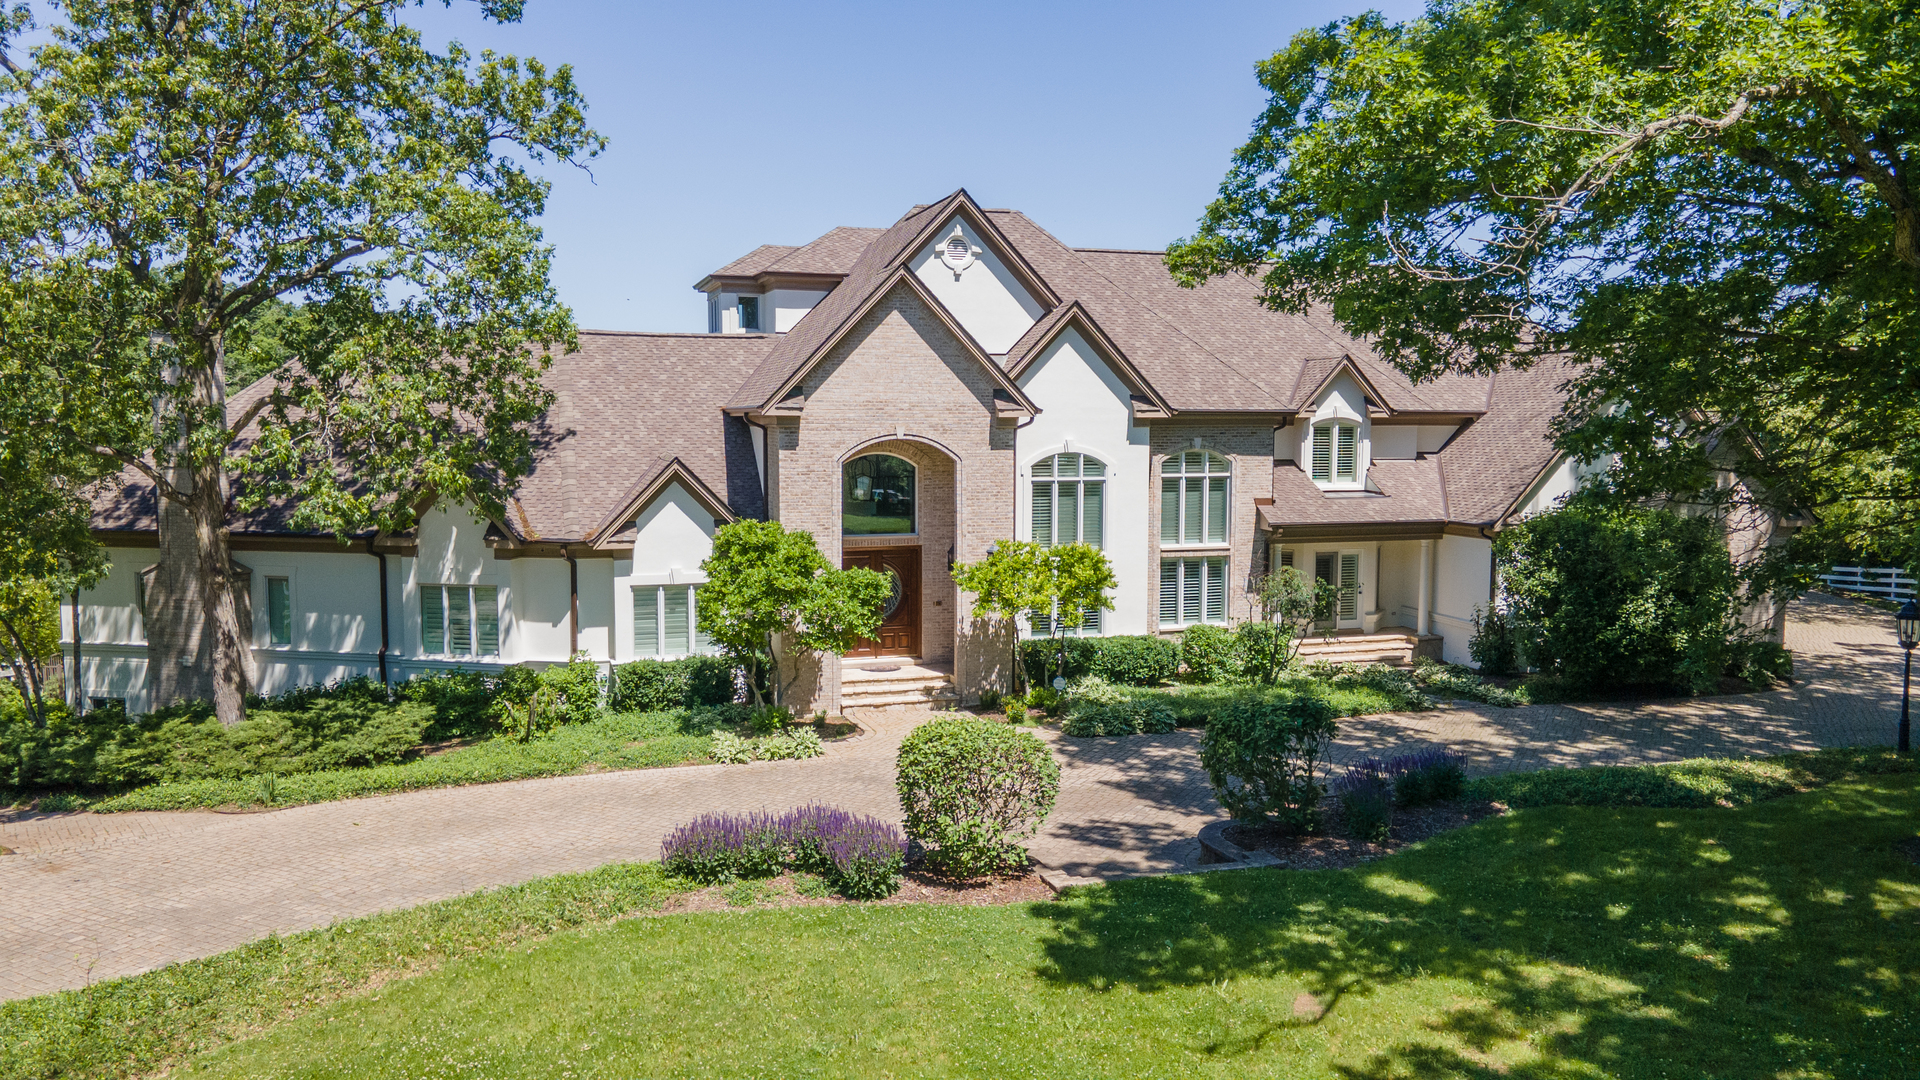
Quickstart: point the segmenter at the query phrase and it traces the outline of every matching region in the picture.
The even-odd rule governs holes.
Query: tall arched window
[[[1320,483],[1349,484],[1358,483],[1358,426],[1350,422],[1340,421],[1327,421],[1313,426],[1311,455],[1311,475],[1313,480]]]
[[[1223,456],[1209,451],[1192,450],[1167,456],[1162,466],[1161,545],[1223,544],[1227,542],[1230,465]]]
[[[916,469],[909,461],[887,454],[868,454],[847,461],[843,471],[843,533],[851,535],[913,534],[916,530],[915,503]]]
[[[1106,465],[1093,457],[1078,453],[1063,453],[1038,461],[1032,468],[1032,535],[1034,542],[1044,547],[1056,544],[1084,543],[1097,548],[1102,547],[1104,538],[1104,485]]]

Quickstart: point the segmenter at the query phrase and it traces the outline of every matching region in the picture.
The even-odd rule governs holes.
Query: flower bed
[[[841,894],[851,899],[875,899],[891,895],[898,889],[907,849],[906,837],[892,823],[827,806],[809,805],[782,813],[705,814],[669,833],[662,843],[661,862],[669,871],[694,880],[709,883],[774,876],[788,870],[821,875]]]

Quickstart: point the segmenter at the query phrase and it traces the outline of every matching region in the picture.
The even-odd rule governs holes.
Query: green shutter
[[[682,655],[690,652],[690,623],[688,607],[688,588],[673,586],[666,589],[665,628],[664,652],[670,655]]]
[[[500,651],[497,587],[477,587],[473,590],[474,596],[477,647],[476,653],[487,656],[498,655]]]
[[[1072,544],[1080,541],[1079,502],[1078,496],[1081,485],[1077,482],[1064,482],[1058,482],[1056,501],[1056,539],[1059,544]]]
[[[1183,623],[1199,621],[1204,587],[1203,576],[1204,568],[1202,559],[1182,560],[1183,587],[1182,592],[1181,619]]]
[[[1202,542],[1204,518],[1204,481],[1199,478],[1188,478],[1183,481],[1182,518],[1182,535],[1184,543],[1195,544]]]
[[[658,619],[658,597],[659,589],[655,586],[636,586],[634,590],[634,643],[635,655],[641,657],[652,657],[660,654],[660,637]]]
[[[1179,506],[1180,480],[1172,477],[1163,478],[1161,497],[1161,543],[1168,545],[1179,543]]]
[[[1104,542],[1103,497],[1104,482],[1092,481],[1082,484],[1081,532],[1083,541],[1094,548],[1102,548]]]
[[[1320,482],[1332,482],[1332,441],[1329,436],[1329,426],[1323,425],[1312,429],[1311,440],[1311,475],[1313,480]]]
[[[473,651],[470,590],[463,587],[447,587],[446,592],[448,639],[448,652],[454,655],[470,655]]]
[[[1105,464],[1091,457],[1082,457],[1082,477],[1099,478],[1105,476]]]
[[[1163,560],[1160,567],[1159,623],[1163,626],[1173,626],[1179,623],[1179,560]]]
[[[1207,480],[1207,543],[1225,543],[1227,539],[1228,519],[1228,480],[1224,477],[1212,477]]]
[[[270,642],[274,645],[290,645],[292,616],[289,579],[282,577],[268,577],[267,588]]]
[[[1032,510],[1033,542],[1043,547],[1051,546],[1054,541],[1054,484],[1050,482],[1033,483],[1033,505]]]
[[[1036,478],[1046,477],[1050,478],[1054,476],[1055,458],[1051,457],[1040,460],[1033,466],[1032,475]]]
[[[1280,548],[1279,565],[1284,568],[1290,568],[1294,566],[1294,550],[1291,548]]]
[[[1337,455],[1335,477],[1339,482],[1354,482],[1357,478],[1357,428],[1350,425],[1340,425],[1336,428],[1337,436]]]
[[[443,589],[439,586],[422,586],[419,593],[422,630],[422,651],[427,654],[440,654],[445,652],[445,629],[443,607]]]

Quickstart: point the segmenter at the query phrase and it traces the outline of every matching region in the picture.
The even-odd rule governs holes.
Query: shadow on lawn
[[[1219,1055],[1253,1051],[1276,1032],[1354,1008],[1373,991],[1429,975],[1469,980],[1479,992],[1442,1017],[1423,1021],[1431,1040],[1414,1036],[1340,1072],[1353,1080],[1501,1076],[1559,1080],[1596,1074],[1717,1076],[1892,1075],[1920,1033],[1907,1018],[1920,1006],[1920,949],[1913,936],[1920,910],[1920,870],[1896,850],[1920,808],[1914,776],[1821,790],[1740,810],[1543,809],[1482,823],[1368,867],[1342,872],[1249,871],[1124,882],[1034,910],[1054,922],[1041,975],[1058,983],[1101,989],[1125,986],[1148,992],[1253,976],[1304,981],[1314,1000],[1252,1034],[1196,1047]],[[1509,1069],[1494,1066],[1487,1052],[1527,1040],[1536,1056]]]

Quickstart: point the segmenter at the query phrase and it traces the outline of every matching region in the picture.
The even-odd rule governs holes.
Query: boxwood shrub
[[[1179,665],[1178,647],[1174,642],[1152,635],[1126,635],[1108,637],[1066,638],[1063,643],[1044,638],[1025,641],[1021,644],[1023,663],[1033,679],[1041,680],[1044,672],[1059,672],[1061,664],[1059,646],[1064,643],[1065,659],[1064,677],[1071,681],[1087,675],[1097,676],[1109,682],[1137,686],[1153,686],[1172,678]]]
[[[648,712],[683,707],[693,708],[722,705],[735,700],[735,669],[728,659],[718,656],[692,656],[675,660],[641,659],[619,665],[614,669],[608,707],[616,711]]]
[[[908,837],[921,846],[929,863],[961,878],[1023,870],[1028,857],[1020,842],[1033,835],[1051,812],[1059,787],[1059,768],[1045,744],[1030,734],[993,721],[968,717],[942,717],[917,727],[902,743],[898,754],[897,785]]]

